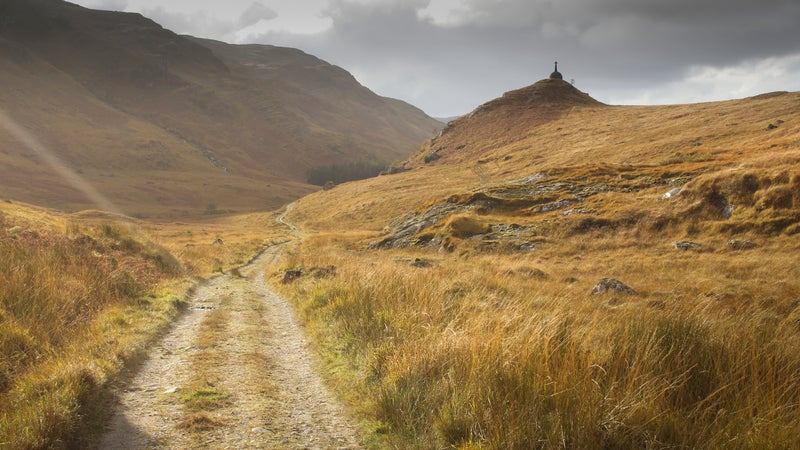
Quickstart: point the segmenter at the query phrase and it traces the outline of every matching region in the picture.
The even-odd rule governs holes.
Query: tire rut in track
[[[100,446],[105,449],[198,448],[304,448],[312,449],[359,448],[355,430],[343,409],[315,371],[303,336],[290,305],[269,289],[264,278],[265,266],[280,255],[281,246],[272,246],[240,271],[242,278],[227,274],[212,279],[200,286],[188,305],[188,310],[158,346],[125,391],[120,394],[120,403]],[[186,404],[199,382],[219,395],[220,399],[211,409],[189,411]]]

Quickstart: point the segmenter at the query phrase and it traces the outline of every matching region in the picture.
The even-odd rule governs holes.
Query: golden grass
[[[187,383],[186,392],[180,396],[184,412],[186,418],[176,426],[191,434],[200,435],[220,427],[227,426],[224,422],[211,418],[210,414],[231,405],[233,401],[232,395],[222,387],[223,381],[213,368],[222,365],[227,356],[216,348],[225,338],[230,319],[226,306],[230,303],[230,299],[226,297],[221,302],[218,308],[208,313],[203,320],[198,338],[196,342],[200,351],[192,356],[191,363],[191,375]]]
[[[389,445],[396,447],[437,448],[473,445],[485,448],[655,448],[670,447],[713,448],[782,448],[793,443],[800,428],[800,388],[795,381],[800,372],[797,296],[800,291],[796,261],[775,258],[774,249],[797,252],[797,244],[788,240],[776,243],[776,248],[738,256],[723,252],[686,254],[640,245],[602,242],[577,250],[578,243],[568,244],[557,253],[523,259],[499,255],[422,255],[434,263],[432,268],[413,268],[407,262],[421,253],[386,251],[366,254],[345,249],[346,245],[310,246],[293,258],[305,266],[336,265],[337,276],[329,279],[302,279],[284,290],[294,297],[319,342],[331,358],[342,358],[357,369],[349,374],[367,408],[364,413],[390,431]],[[592,285],[603,276],[615,276],[637,288],[638,296],[589,295]]]
[[[343,388],[375,430],[374,446],[404,448],[788,448],[800,433],[799,279],[800,185],[800,127],[796,93],[731,102],[663,107],[577,107],[514,136],[504,135],[502,120],[446,135],[435,144],[443,147],[441,160],[403,173],[344,185],[300,199],[287,217],[310,236],[286,252],[279,268],[335,266],[322,277],[307,276],[280,288],[295,301]],[[37,325],[37,312],[12,298],[0,313],[9,386],[1,398],[11,413],[0,415],[0,441],[19,447],[64,447],[91,422],[81,418],[98,389],[143,348],[142,343],[175,314],[180,300],[163,292],[142,300],[143,289],[180,265],[197,275],[235,269],[265,245],[282,240],[287,232],[270,214],[211,218],[205,222],[136,224],[140,229],[105,226],[103,217],[63,216],[0,205],[6,215],[0,240],[20,256],[19,270],[4,273],[26,295],[41,294],[44,317],[54,317],[62,338]],[[447,246],[368,252],[366,244],[382,236],[391,220],[448,202],[463,203],[489,194],[507,198],[491,211],[448,214],[426,232],[447,237]],[[517,224],[535,229],[533,251],[482,245],[480,234],[495,224]],[[198,369],[197,388],[219,386],[210,369],[220,357],[213,345],[228,322],[223,310],[210,315]],[[509,182],[540,173],[555,187],[546,194],[512,196]],[[604,277],[616,277],[636,289],[638,295],[589,295],[594,284]],[[574,200],[585,212],[571,215],[537,209],[542,203]],[[204,414],[187,409],[187,428],[204,427]],[[672,244],[685,239],[702,244],[694,250],[677,251]],[[664,192],[677,185],[684,189],[677,197],[659,201]],[[746,251],[727,243],[732,239],[749,242]],[[145,236],[168,250],[142,244]],[[55,302],[63,290],[73,301]],[[574,194],[582,188],[592,193],[581,198]],[[429,267],[411,266],[420,257]],[[63,282],[53,270],[69,274]]]
[[[183,396],[183,400],[186,407],[189,411],[211,411],[222,407],[228,404],[230,395],[226,392],[222,391],[215,387],[207,381],[191,389],[189,393]]]
[[[200,433],[209,431],[225,425],[223,422],[213,419],[202,413],[192,414],[192,416],[178,424],[178,428],[191,433]]]
[[[789,93],[780,96],[691,105],[624,107],[574,107],[558,119],[509,136],[504,121],[471,123],[468,129],[455,129],[421,148],[419,155],[424,155],[433,147],[443,147],[442,158],[431,164],[414,163],[408,172],[338,186],[332,190],[313,193],[298,201],[288,218],[305,230],[325,232],[359,230],[379,231],[396,217],[415,210],[426,201],[437,200],[489,184],[518,179],[539,173],[578,178],[582,175],[594,176],[607,168],[632,168],[634,173],[651,176],[662,185],[673,181],[681,185],[701,175],[724,174],[728,169],[747,168],[771,170],[796,166],[800,152],[800,113],[796,106],[800,93]],[[767,125],[782,120],[776,129],[768,130]],[[670,189],[673,185],[652,194],[656,197]],[[648,212],[653,204],[646,204],[641,208]]]
[[[226,272],[246,264],[261,250],[275,243],[286,241],[288,232],[287,227],[277,222],[275,212],[267,212],[242,215],[224,216],[200,221],[182,222],[149,222],[140,224],[151,239],[158,243],[178,258],[190,274],[206,277],[214,273]]]
[[[285,256],[282,267],[336,267],[335,276],[322,279],[304,277],[280,288],[295,301],[321,350],[346,380],[339,380],[366,419],[374,422],[376,447],[409,448],[790,448],[800,433],[800,303],[800,246],[796,239],[800,224],[797,162],[800,155],[798,94],[728,102],[660,107],[575,107],[558,118],[510,136],[503,121],[470,123],[469,130],[453,130],[421,149],[420,158],[439,145],[441,159],[403,173],[344,185],[300,199],[287,218],[312,234]],[[425,245],[399,250],[366,250],[368,244],[393,233],[390,223],[446,205],[467,205],[477,198],[495,203],[484,212],[474,208],[446,213],[410,240]],[[484,225],[511,224],[529,227],[532,250],[484,243]],[[590,294],[595,283],[610,276],[634,287],[638,295]],[[540,206],[564,200],[581,211],[565,215],[563,209],[543,211]],[[536,174],[545,176],[520,188],[509,182]],[[679,240],[699,244],[685,252],[674,247]],[[662,194],[678,186],[681,194],[661,201]],[[420,257],[430,265],[413,264]]]
[[[67,214],[12,202],[1,202],[0,213],[0,321],[0,448],[61,448],[91,445],[105,422],[112,395],[110,386],[121,381],[146,354],[147,345],[157,338],[180,313],[183,296],[193,281],[184,275],[207,276],[219,271],[233,271],[286,232],[286,227],[275,222],[274,213],[212,218],[196,223],[148,223],[95,211]],[[213,311],[208,333],[225,325],[224,311]],[[207,334],[203,345],[213,346],[215,337]],[[206,409],[189,400],[192,409]]]
[[[98,431],[103,419],[103,409],[109,399],[109,384],[123,376],[127,367],[143,356],[147,346],[179,312],[182,301],[178,296],[189,285],[174,278],[180,273],[175,261],[165,252],[122,226],[107,223],[97,226],[81,225],[47,213],[18,207],[5,207],[0,220],[0,254],[4,255],[0,269],[0,365],[0,443],[11,448],[60,448],[87,445]],[[69,228],[70,236],[55,230],[62,226]]]

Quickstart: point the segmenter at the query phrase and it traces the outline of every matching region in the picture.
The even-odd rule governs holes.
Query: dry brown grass
[[[12,202],[1,202],[0,207],[0,251],[3,255],[0,272],[0,404],[0,443],[11,448],[54,448],[89,445],[102,427],[112,393],[109,389],[146,355],[147,344],[160,335],[181,310],[182,297],[192,282],[186,275],[204,277],[220,271],[233,271],[287,231],[270,213],[208,219],[197,223],[146,223],[97,211],[67,214]],[[212,313],[201,344],[212,348],[220,328],[226,324],[225,310]],[[209,380],[198,379],[199,386]]]
[[[492,136],[502,135],[504,122],[472,124],[474,137],[467,139],[464,131],[456,129],[422,148],[419,155],[424,155],[432,147],[443,146],[442,158],[434,163],[415,166],[412,171],[339,186],[334,190],[314,193],[300,200],[288,218],[307,229],[320,231],[380,230],[396,217],[416,209],[426,201],[446,198],[486,184],[518,179],[538,173],[551,173],[557,176],[594,176],[604,168],[632,167],[637,174],[652,176],[661,183],[675,182],[682,184],[701,175],[724,174],[728,169],[741,167],[772,171],[778,168],[793,168],[800,157],[800,113],[796,107],[800,93],[789,93],[777,97],[702,104],[649,107],[574,107],[560,118],[509,137],[510,141],[496,146]],[[649,212],[654,203],[641,203],[642,198],[626,197],[624,202]],[[768,130],[767,125],[783,120],[776,129]],[[662,187],[663,192],[651,191],[655,198],[670,189]]]
[[[686,253],[655,246],[631,245],[617,239],[595,240],[589,246],[576,242],[539,256],[465,255],[461,257],[390,251],[365,254],[336,245],[323,249],[313,245],[294,258],[304,266],[335,264],[338,273],[333,279],[302,279],[289,290],[326,352],[346,360],[359,391],[358,401],[369,402],[364,413],[390,431],[388,444],[395,447],[438,448],[471,444],[487,448],[576,447],[582,448],[701,447],[781,448],[792,443],[800,428],[797,348],[800,332],[796,326],[800,287],[796,260],[797,244],[787,238],[747,255],[726,252]],[[593,284],[606,275],[616,277],[633,286],[640,295],[589,295]],[[408,261],[420,255],[430,259],[433,268],[413,268]],[[776,259],[776,250],[789,257]]]
[[[283,267],[337,266],[334,278],[304,278],[281,288],[296,301],[324,353],[349,370],[341,372],[358,393],[352,402],[368,404],[361,412],[375,423],[377,446],[405,448],[792,448],[800,431],[799,281],[797,161],[800,155],[800,114],[797,93],[722,103],[660,107],[576,107],[560,117],[513,136],[503,136],[503,121],[474,123],[465,131],[454,130],[429,145],[442,147],[440,160],[401,174],[344,185],[300,199],[288,217],[305,230],[317,231],[286,256]],[[369,252],[367,244],[394,231],[386,227],[393,219],[447,205],[469,205],[474,199],[491,200],[495,206],[483,212],[473,208],[442,215],[413,242],[439,242],[429,234],[442,238],[443,245]],[[483,225],[514,224],[529,227],[534,246],[525,251],[502,245],[486,246]],[[595,282],[612,276],[635,288],[637,295],[589,295]],[[564,216],[564,209],[542,210],[540,206],[568,199],[579,212]],[[508,182],[540,173],[544,178],[521,189]],[[684,252],[673,247],[680,240],[700,244]],[[683,187],[682,193],[662,201],[661,196],[674,187]],[[430,267],[411,267],[417,257],[429,261]]]
[[[0,397],[0,443],[11,448],[61,448],[88,445],[103,420],[103,407],[109,399],[108,384],[123,377],[126,367],[142,356],[148,343],[178,314],[182,301],[179,296],[188,286],[178,281],[179,267],[169,255],[125,224],[118,225],[107,222],[98,225],[75,222],[58,215],[5,203],[0,218],[0,252],[3,256],[0,272]]]
[[[213,419],[202,413],[194,414],[184,421],[178,424],[178,428],[191,433],[197,433],[206,432],[225,425],[223,422]]]
[[[213,273],[226,272],[246,264],[261,250],[274,243],[285,241],[288,235],[287,227],[277,222],[275,212],[267,212],[243,215],[225,216],[192,222],[150,222],[142,224],[148,235],[181,261],[188,271],[194,275],[206,277]]]

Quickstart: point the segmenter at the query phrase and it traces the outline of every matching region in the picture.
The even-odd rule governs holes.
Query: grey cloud
[[[722,5],[717,0],[609,0],[601,2],[590,0],[471,0],[459,3],[463,10],[459,18],[445,27],[420,17],[417,12],[430,4],[427,0],[403,1],[382,0],[376,3],[334,0],[325,12],[332,20],[332,27],[322,34],[307,36],[274,33],[261,36],[260,41],[298,47],[343,66],[362,77],[361,81],[383,93],[407,99],[429,111],[441,114],[464,112],[504,91],[529,84],[548,75],[553,60],[560,59],[567,78],[576,77],[581,88],[591,91],[613,92],[675,82],[686,76],[691,67],[701,65],[720,67],[735,65],[753,58],[780,57],[800,52],[800,4],[794,0],[732,0]],[[399,86],[390,79],[410,81],[417,86]]]
[[[256,24],[262,20],[272,20],[277,18],[278,14],[272,9],[261,3],[254,2],[241,14],[239,21],[239,26],[243,28],[251,26]]]
[[[155,8],[143,9],[142,14],[152,19],[164,27],[181,34],[188,34],[196,36],[210,37],[221,39],[238,27],[229,21],[221,20],[204,11],[198,11],[190,13],[178,13],[169,11],[160,6]]]
[[[328,29],[315,35],[275,31],[247,39],[256,42],[296,47],[352,71],[360,81],[379,93],[407,100],[438,116],[463,113],[505,91],[528,85],[548,75],[555,59],[567,79],[576,78],[578,87],[607,102],[636,97],[629,93],[662,89],[657,95],[640,95],[635,98],[682,99],[682,92],[668,93],[669,89],[682,89],[701,67],[716,69],[716,76],[724,76],[726,68],[762,68],[758,62],[800,55],[800,3],[796,0],[540,0],[329,0],[322,13],[331,25]],[[170,11],[187,11],[192,1],[174,2],[168,11],[162,6],[141,11],[168,28],[178,32],[226,40],[241,39],[243,27],[253,34],[259,20],[275,20],[274,31],[288,28],[265,3],[239,3],[244,13],[229,15],[224,21],[212,12],[176,13]],[[434,20],[421,13],[433,2],[452,7],[453,13],[444,20]],[[235,10],[234,1],[224,6],[211,0],[194,2],[194,7],[216,12]],[[109,5],[123,5],[122,0],[94,0]],[[298,1],[291,6],[296,10],[309,6]],[[146,0],[126,0],[129,5]]]
[[[229,20],[223,19],[212,13],[205,10],[200,10],[186,13],[169,11],[161,6],[153,8],[145,8],[142,12],[145,16],[149,17],[166,28],[179,33],[225,40],[229,39],[238,31],[256,24],[262,20],[273,20],[279,16],[275,11],[259,2],[254,2],[242,12],[238,20]]]

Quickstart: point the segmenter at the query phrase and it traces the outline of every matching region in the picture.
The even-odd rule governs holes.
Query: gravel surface
[[[268,249],[249,265],[239,270],[243,277],[228,274],[215,277],[199,287],[186,312],[160,344],[152,350],[150,357],[125,391],[120,393],[120,400],[108,432],[100,443],[103,449],[205,448],[212,449],[270,448],[301,449],[344,449],[359,448],[355,428],[341,406],[315,371],[306,341],[295,319],[293,309],[269,288],[264,280],[265,266],[280,255],[281,247],[275,246]],[[210,424],[207,429],[187,428],[187,421],[199,413],[186,410],[185,399],[198,379],[198,364],[203,372],[201,377],[227,395],[223,405],[201,413]],[[210,333],[209,317],[218,309],[224,319]]]

